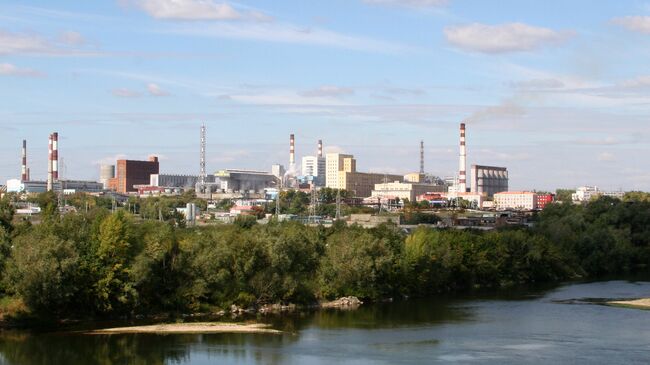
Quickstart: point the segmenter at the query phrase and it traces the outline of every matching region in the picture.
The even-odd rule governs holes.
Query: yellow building
[[[425,175],[418,172],[414,172],[416,173],[411,173],[404,175],[404,180],[405,182],[414,183],[424,183],[425,181]]]
[[[343,189],[353,192],[356,197],[368,197],[370,196],[375,184],[392,181],[401,181],[404,176],[375,173],[364,173],[356,171],[356,161],[352,155],[336,153],[328,153],[326,156],[326,186],[333,189]]]

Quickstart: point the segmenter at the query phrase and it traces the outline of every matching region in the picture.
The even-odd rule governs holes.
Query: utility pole
[[[340,189],[337,189],[336,204],[336,211],[335,218],[337,221],[340,220],[341,212],[341,202]]]
[[[316,223],[316,218],[317,198],[317,194],[316,187],[312,186],[311,194],[311,198],[309,212],[309,216],[308,220],[311,224],[313,218],[313,223]]]

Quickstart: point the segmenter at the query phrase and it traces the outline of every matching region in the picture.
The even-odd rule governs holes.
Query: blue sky
[[[589,184],[609,189],[650,190],[649,148],[650,82],[650,2],[633,1],[336,0],[320,1],[109,0],[101,1],[15,1],[0,4],[0,181],[20,176],[20,141],[27,138],[32,178],[46,178],[47,134],[59,131],[64,178],[97,179],[99,164],[121,157],[136,159],[159,154],[163,173],[198,173],[198,128],[204,121],[208,128],[208,169],[241,168],[270,170],[271,163],[288,163],[288,134],[296,133],[298,157],[315,153],[317,139],[323,139],[326,151],[340,151],[354,154],[362,171],[405,173],[419,169],[419,140],[425,141],[427,171],[442,176],[453,175],[457,166],[458,122],[468,121],[468,162],[509,167],[512,189],[551,189]]]

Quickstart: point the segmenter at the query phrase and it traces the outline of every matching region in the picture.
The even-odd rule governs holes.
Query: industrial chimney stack
[[[53,174],[52,173],[52,153],[53,155],[52,146],[53,143],[52,138],[52,134],[49,135],[48,146],[48,161],[47,165],[48,169],[47,178],[47,191],[52,191],[53,186],[52,179]]]
[[[23,139],[22,151],[22,155],[21,174],[21,178],[22,182],[28,181],[29,180],[27,164],[27,141]]]
[[[323,149],[322,140],[318,140],[318,158],[322,158],[323,156]]]
[[[58,179],[58,172],[59,168],[58,163],[58,134],[59,133],[55,132],[49,135],[48,154],[48,164],[47,187],[47,191],[52,191],[55,183]]]
[[[58,134],[59,133],[55,132],[52,135],[52,179],[53,183],[57,182],[59,178],[59,170],[58,147]]]
[[[465,123],[460,123],[460,152],[459,167],[459,171],[458,192],[462,192],[462,193],[466,192],[467,185],[466,180],[466,134]]]
[[[295,166],[295,141],[294,134],[291,134],[290,137],[290,166]]]

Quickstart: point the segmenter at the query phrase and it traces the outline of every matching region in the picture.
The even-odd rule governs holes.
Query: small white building
[[[444,186],[410,182],[402,182],[396,181],[392,182],[375,184],[374,189],[371,193],[371,197],[376,198],[388,198],[392,199],[397,198],[401,200],[407,199],[412,202],[416,202],[416,197],[423,194],[436,192],[441,193],[444,191]]]
[[[461,199],[467,201],[474,207],[478,209],[482,209],[485,201],[486,196],[482,194],[471,193],[469,192],[464,192],[450,191],[445,194],[441,194],[449,200]]]
[[[572,194],[572,202],[577,203],[589,202],[593,198],[600,196],[608,196],[620,199],[622,199],[625,193],[622,191],[604,191],[600,190],[597,186],[582,186],[577,188],[575,193]]]
[[[504,210],[508,209],[529,211],[537,209],[537,194],[533,192],[519,191],[512,192],[503,192],[494,194],[494,203],[497,210]]]

